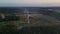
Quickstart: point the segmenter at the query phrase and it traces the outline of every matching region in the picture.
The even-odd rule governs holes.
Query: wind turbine
[[[29,27],[30,26],[29,15],[30,17],[29,12],[25,7],[24,12],[24,14],[28,15],[27,16],[27,20],[28,20],[27,24],[25,23],[24,22],[23,26],[21,26],[17,28],[18,30],[23,28],[24,27],[28,26]]]
[[[29,27],[30,24],[29,15],[30,17],[29,12],[25,7],[24,13],[28,16],[27,17],[28,23],[27,21]]]

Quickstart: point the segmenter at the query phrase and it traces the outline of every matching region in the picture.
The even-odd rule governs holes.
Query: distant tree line
[[[23,10],[25,9],[13,8],[0,8],[0,13],[23,13]]]

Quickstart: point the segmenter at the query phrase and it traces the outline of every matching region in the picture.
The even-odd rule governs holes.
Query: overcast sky
[[[60,0],[0,0],[0,6],[60,6]]]

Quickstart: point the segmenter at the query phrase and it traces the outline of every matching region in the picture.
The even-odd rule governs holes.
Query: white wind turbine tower
[[[24,13],[27,15],[28,25],[29,27],[30,24],[29,15],[30,17],[29,12],[25,7]]]
[[[27,27],[31,26],[28,24],[30,24],[29,17],[29,12],[25,7],[24,14],[28,15],[27,16],[28,21],[26,25],[26,23],[23,24],[23,26],[20,26],[17,28],[18,30],[23,28],[24,27],[29,26]]]

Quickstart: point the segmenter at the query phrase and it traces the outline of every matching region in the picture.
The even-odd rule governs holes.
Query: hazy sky
[[[27,6],[60,6],[60,0],[0,0],[0,6],[18,6],[16,5],[20,6],[24,6],[22,5]]]

